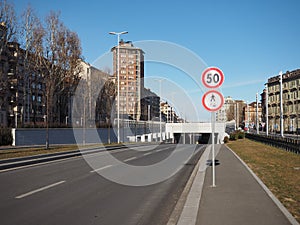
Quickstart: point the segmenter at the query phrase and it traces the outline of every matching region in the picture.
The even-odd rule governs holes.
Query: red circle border
[[[202,104],[207,111],[214,112],[219,111],[217,110],[221,109],[224,104],[224,99],[223,95],[219,92],[215,90],[211,90],[207,92],[203,95],[202,100]],[[221,98],[221,103],[219,107],[218,108],[211,110],[213,109],[208,108],[205,104],[205,97],[209,94],[211,93],[214,93],[220,96]]]
[[[203,85],[207,88],[217,88],[221,86],[223,84],[224,80],[224,75],[222,71],[222,70],[216,67],[210,67],[206,69],[202,72],[202,76],[201,78]],[[221,82],[220,80],[219,84],[215,85],[216,86],[211,86],[206,83],[204,78],[206,77],[204,75],[211,70],[214,70],[218,72],[219,73],[221,77]]]

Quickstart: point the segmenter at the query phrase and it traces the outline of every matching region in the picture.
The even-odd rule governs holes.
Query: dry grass
[[[227,145],[243,159],[244,161],[283,204],[296,219],[300,223],[300,155],[292,153],[260,143],[245,139],[242,140],[230,141]]]
[[[5,159],[21,157],[38,155],[43,154],[44,154],[69,151],[78,149],[78,147],[74,145],[70,145],[72,146],[62,146],[52,147],[48,149],[42,148],[43,147],[35,148],[26,148],[14,149],[4,150],[0,150],[0,159]]]

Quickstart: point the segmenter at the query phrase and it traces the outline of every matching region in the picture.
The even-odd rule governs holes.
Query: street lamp
[[[265,110],[266,108],[265,113],[266,113],[265,118],[266,136],[267,135],[268,137],[269,133],[269,123],[268,119],[269,115],[268,104],[269,99],[268,98],[268,83],[266,83],[265,86],[266,91],[265,94]]]
[[[258,108],[258,93],[256,93],[256,134],[259,134],[259,123]]]
[[[120,58],[119,53],[119,49],[120,35],[129,33],[126,31],[122,31],[124,32],[109,32],[109,34],[113,35],[117,35],[117,90],[118,88],[117,97],[117,142],[120,143],[120,121],[119,123],[120,117],[120,98],[120,81],[119,64],[120,64],[119,61]]]
[[[284,134],[283,121],[284,123],[283,118],[283,91],[282,87],[283,79],[283,74],[281,70],[279,73],[280,90],[280,136],[283,137],[284,137],[284,136],[283,132]]]
[[[161,92],[162,86],[162,81],[165,79],[155,79],[159,81],[159,85],[160,99],[160,108],[159,112],[160,110],[160,116],[159,114],[160,118],[159,116],[160,122],[160,141],[162,141],[162,117],[161,113],[162,115],[161,108],[161,96],[162,92],[161,94],[162,90]]]

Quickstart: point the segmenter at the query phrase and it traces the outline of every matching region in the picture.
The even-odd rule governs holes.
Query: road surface
[[[131,165],[141,166],[154,164],[167,158],[172,153],[189,152],[192,156],[189,161],[179,165],[180,170],[172,177],[162,182],[145,186],[129,186],[118,184],[101,176],[96,172],[113,169],[118,165],[106,165],[99,168],[91,168],[81,156],[73,158],[12,170],[0,172],[0,211],[1,225],[21,224],[26,225],[48,225],[59,224],[86,225],[90,224],[105,225],[121,225],[146,224],[152,225],[166,224],[175,205],[196,163],[203,151],[204,146],[197,145],[195,151],[195,145],[182,145],[164,144],[148,150],[143,146],[137,146],[129,148],[112,150],[110,154],[121,161]],[[87,157],[104,157],[102,151]]]

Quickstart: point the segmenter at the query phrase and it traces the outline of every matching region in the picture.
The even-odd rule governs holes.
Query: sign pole
[[[221,87],[222,84],[224,80],[224,75],[222,71],[218,68],[216,67],[210,67],[205,70],[202,73],[201,79],[204,86],[207,88],[212,89],[204,93],[204,94],[202,98],[202,104],[206,110],[211,112],[211,124],[212,134],[211,138],[212,142],[211,146],[211,150],[212,176],[212,187],[216,187],[215,180],[215,125],[215,112],[219,110],[220,110],[224,103],[224,98],[222,94],[218,91],[214,89]]]
[[[212,165],[212,187],[216,187],[215,182],[215,112],[211,112],[211,116],[212,132],[212,161],[211,159]]]

